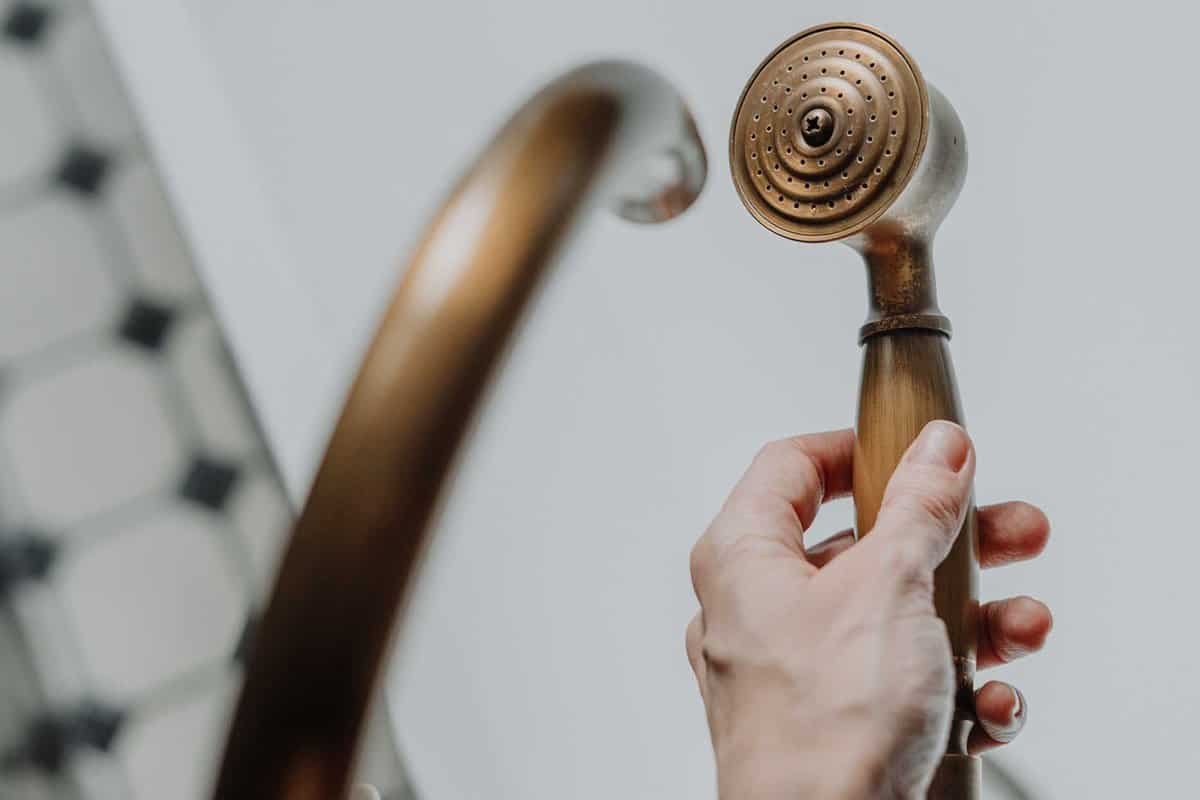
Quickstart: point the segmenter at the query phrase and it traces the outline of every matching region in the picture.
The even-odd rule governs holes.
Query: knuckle
[[[700,658],[706,670],[713,675],[728,675],[735,670],[736,660],[730,647],[718,638],[706,634],[700,641]]]
[[[753,463],[760,466],[773,467],[793,456],[797,447],[788,439],[778,439],[767,442],[760,447],[753,459]]]
[[[883,566],[885,572],[895,580],[904,585],[923,584],[931,578],[930,554],[919,540],[911,538],[897,538],[884,549]]]
[[[752,565],[764,559],[779,556],[781,545],[771,536],[753,533],[742,533],[737,535],[715,539],[707,534],[694,545],[689,556],[689,571],[694,591],[702,607],[737,594],[753,579],[754,569]]]
[[[700,615],[695,615],[685,628],[685,651],[690,664],[694,667],[698,666],[702,656],[701,654],[702,626],[700,620]]]
[[[781,474],[797,477],[805,488],[805,492],[813,494],[819,498],[825,495],[824,476],[806,443],[800,438],[784,438],[768,442],[761,447],[755,457],[751,469],[758,479],[769,479]]]
[[[779,554],[779,543],[769,535],[752,532],[745,532],[734,537],[722,547],[720,557],[723,565],[732,566],[746,563],[764,557],[775,556]]]
[[[951,532],[955,532],[964,510],[965,499],[957,492],[940,486],[937,490],[918,495],[916,499],[922,511],[930,518],[937,523],[938,527]]]
[[[685,650],[689,663],[698,677],[703,673],[719,671],[728,661],[727,650],[713,633],[707,629],[703,621],[703,611],[693,617],[685,630]]]
[[[907,476],[885,500],[885,504],[897,507],[906,512],[907,517],[930,521],[939,529],[951,534],[956,533],[967,503],[966,491],[953,478],[937,470]]]
[[[707,536],[703,536],[691,549],[689,557],[689,566],[690,574],[693,584],[697,591],[709,581],[713,566],[713,559],[712,548]]]

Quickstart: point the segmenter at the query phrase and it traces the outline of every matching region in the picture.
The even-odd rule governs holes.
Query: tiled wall
[[[159,181],[88,8],[80,2],[0,2],[0,798],[123,798],[181,800],[205,796],[259,601],[267,587],[291,513],[250,413]],[[385,720],[377,713],[364,775],[396,797],[408,797]]]

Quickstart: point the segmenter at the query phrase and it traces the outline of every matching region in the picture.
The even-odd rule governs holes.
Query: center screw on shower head
[[[805,115],[802,123],[801,134],[804,141],[811,147],[819,147],[827,143],[833,135],[835,125],[833,117],[828,111],[822,108],[815,108]]]

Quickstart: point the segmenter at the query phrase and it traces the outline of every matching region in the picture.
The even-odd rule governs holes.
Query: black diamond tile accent
[[[118,709],[89,701],[79,708],[72,717],[71,724],[74,741],[78,744],[88,746],[99,751],[108,752],[121,729],[126,717],[125,713]]]
[[[100,193],[111,164],[110,158],[102,152],[84,144],[75,144],[69,147],[58,168],[55,179],[64,186],[86,196],[94,196]]]
[[[21,761],[51,773],[57,773],[62,769],[71,748],[70,731],[63,718],[50,714],[35,719],[28,730],[24,744]]]
[[[18,2],[12,6],[4,22],[3,30],[5,35],[9,38],[29,44],[38,43],[43,37],[48,27],[51,17],[51,10],[42,5],[28,2]]]
[[[130,305],[119,328],[119,335],[129,342],[150,351],[158,351],[164,343],[174,318],[172,309],[145,299],[135,299]]]
[[[11,746],[0,755],[0,775],[17,771],[25,765],[25,754],[19,746],[15,747]]]
[[[33,719],[26,733],[25,740],[9,758],[10,762],[27,764],[51,773],[60,772],[74,751],[85,747],[105,752],[110,750],[127,716],[121,710],[92,701],[85,701],[77,707],[58,712],[45,713]]]
[[[4,595],[17,584],[24,581],[44,578],[53,564],[57,551],[56,544],[44,536],[33,532],[21,532],[16,535],[0,540],[0,596]]]
[[[233,659],[235,663],[245,666],[248,662],[257,629],[258,621],[257,617],[251,614],[247,619],[237,642],[233,655]]]
[[[208,456],[199,455],[194,458],[180,489],[181,497],[216,511],[223,509],[238,479],[238,469],[236,465]]]

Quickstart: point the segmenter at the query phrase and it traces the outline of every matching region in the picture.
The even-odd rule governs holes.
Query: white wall
[[[590,228],[546,291],[486,411],[453,493],[391,684],[401,730],[417,780],[429,798],[711,797],[712,775],[702,711],[682,652],[682,629],[693,608],[686,566],[687,550],[757,446],[769,437],[851,424],[857,375],[855,333],[865,309],[862,272],[848,248],[785,243],[756,226],[733,195],[724,152],[728,120],[744,81],[769,49],[798,29],[834,17],[872,22],[895,34],[959,110],[969,133],[972,164],[967,187],[937,242],[940,293],[957,329],[953,345],[969,418],[981,455],[977,494],[983,503],[1017,496],[1044,504],[1057,527],[1044,560],[985,577],[987,596],[1028,591],[1052,603],[1058,624],[1044,657],[1004,670],[1029,695],[1033,721],[1007,758],[1050,797],[1115,798],[1177,794],[1191,774],[1191,722],[1200,706],[1193,665],[1200,648],[1185,636],[1197,604],[1190,583],[1199,551],[1192,511],[1200,393],[1193,349],[1198,281],[1190,226],[1197,178],[1193,13],[1176,4],[846,2],[822,7],[768,0],[751,5],[660,0],[354,3],[191,1],[191,19],[239,127],[276,236],[317,311],[304,344],[315,363],[303,401],[289,380],[257,381],[256,401],[272,420],[301,403],[318,409],[307,421],[273,428],[292,475],[305,475],[376,313],[396,279],[396,265],[449,181],[517,101],[556,70],[591,56],[628,55],[660,67],[692,101],[712,157],[711,185],[692,213],[663,230],[634,229],[604,218]],[[193,142],[157,141],[178,173],[222,170],[215,154],[205,163],[202,128]],[[254,341],[273,318],[240,313],[234,343],[252,377],[269,369]],[[202,256],[223,304],[237,304],[228,276],[259,265]],[[850,518],[844,506],[819,525],[828,532]]]

